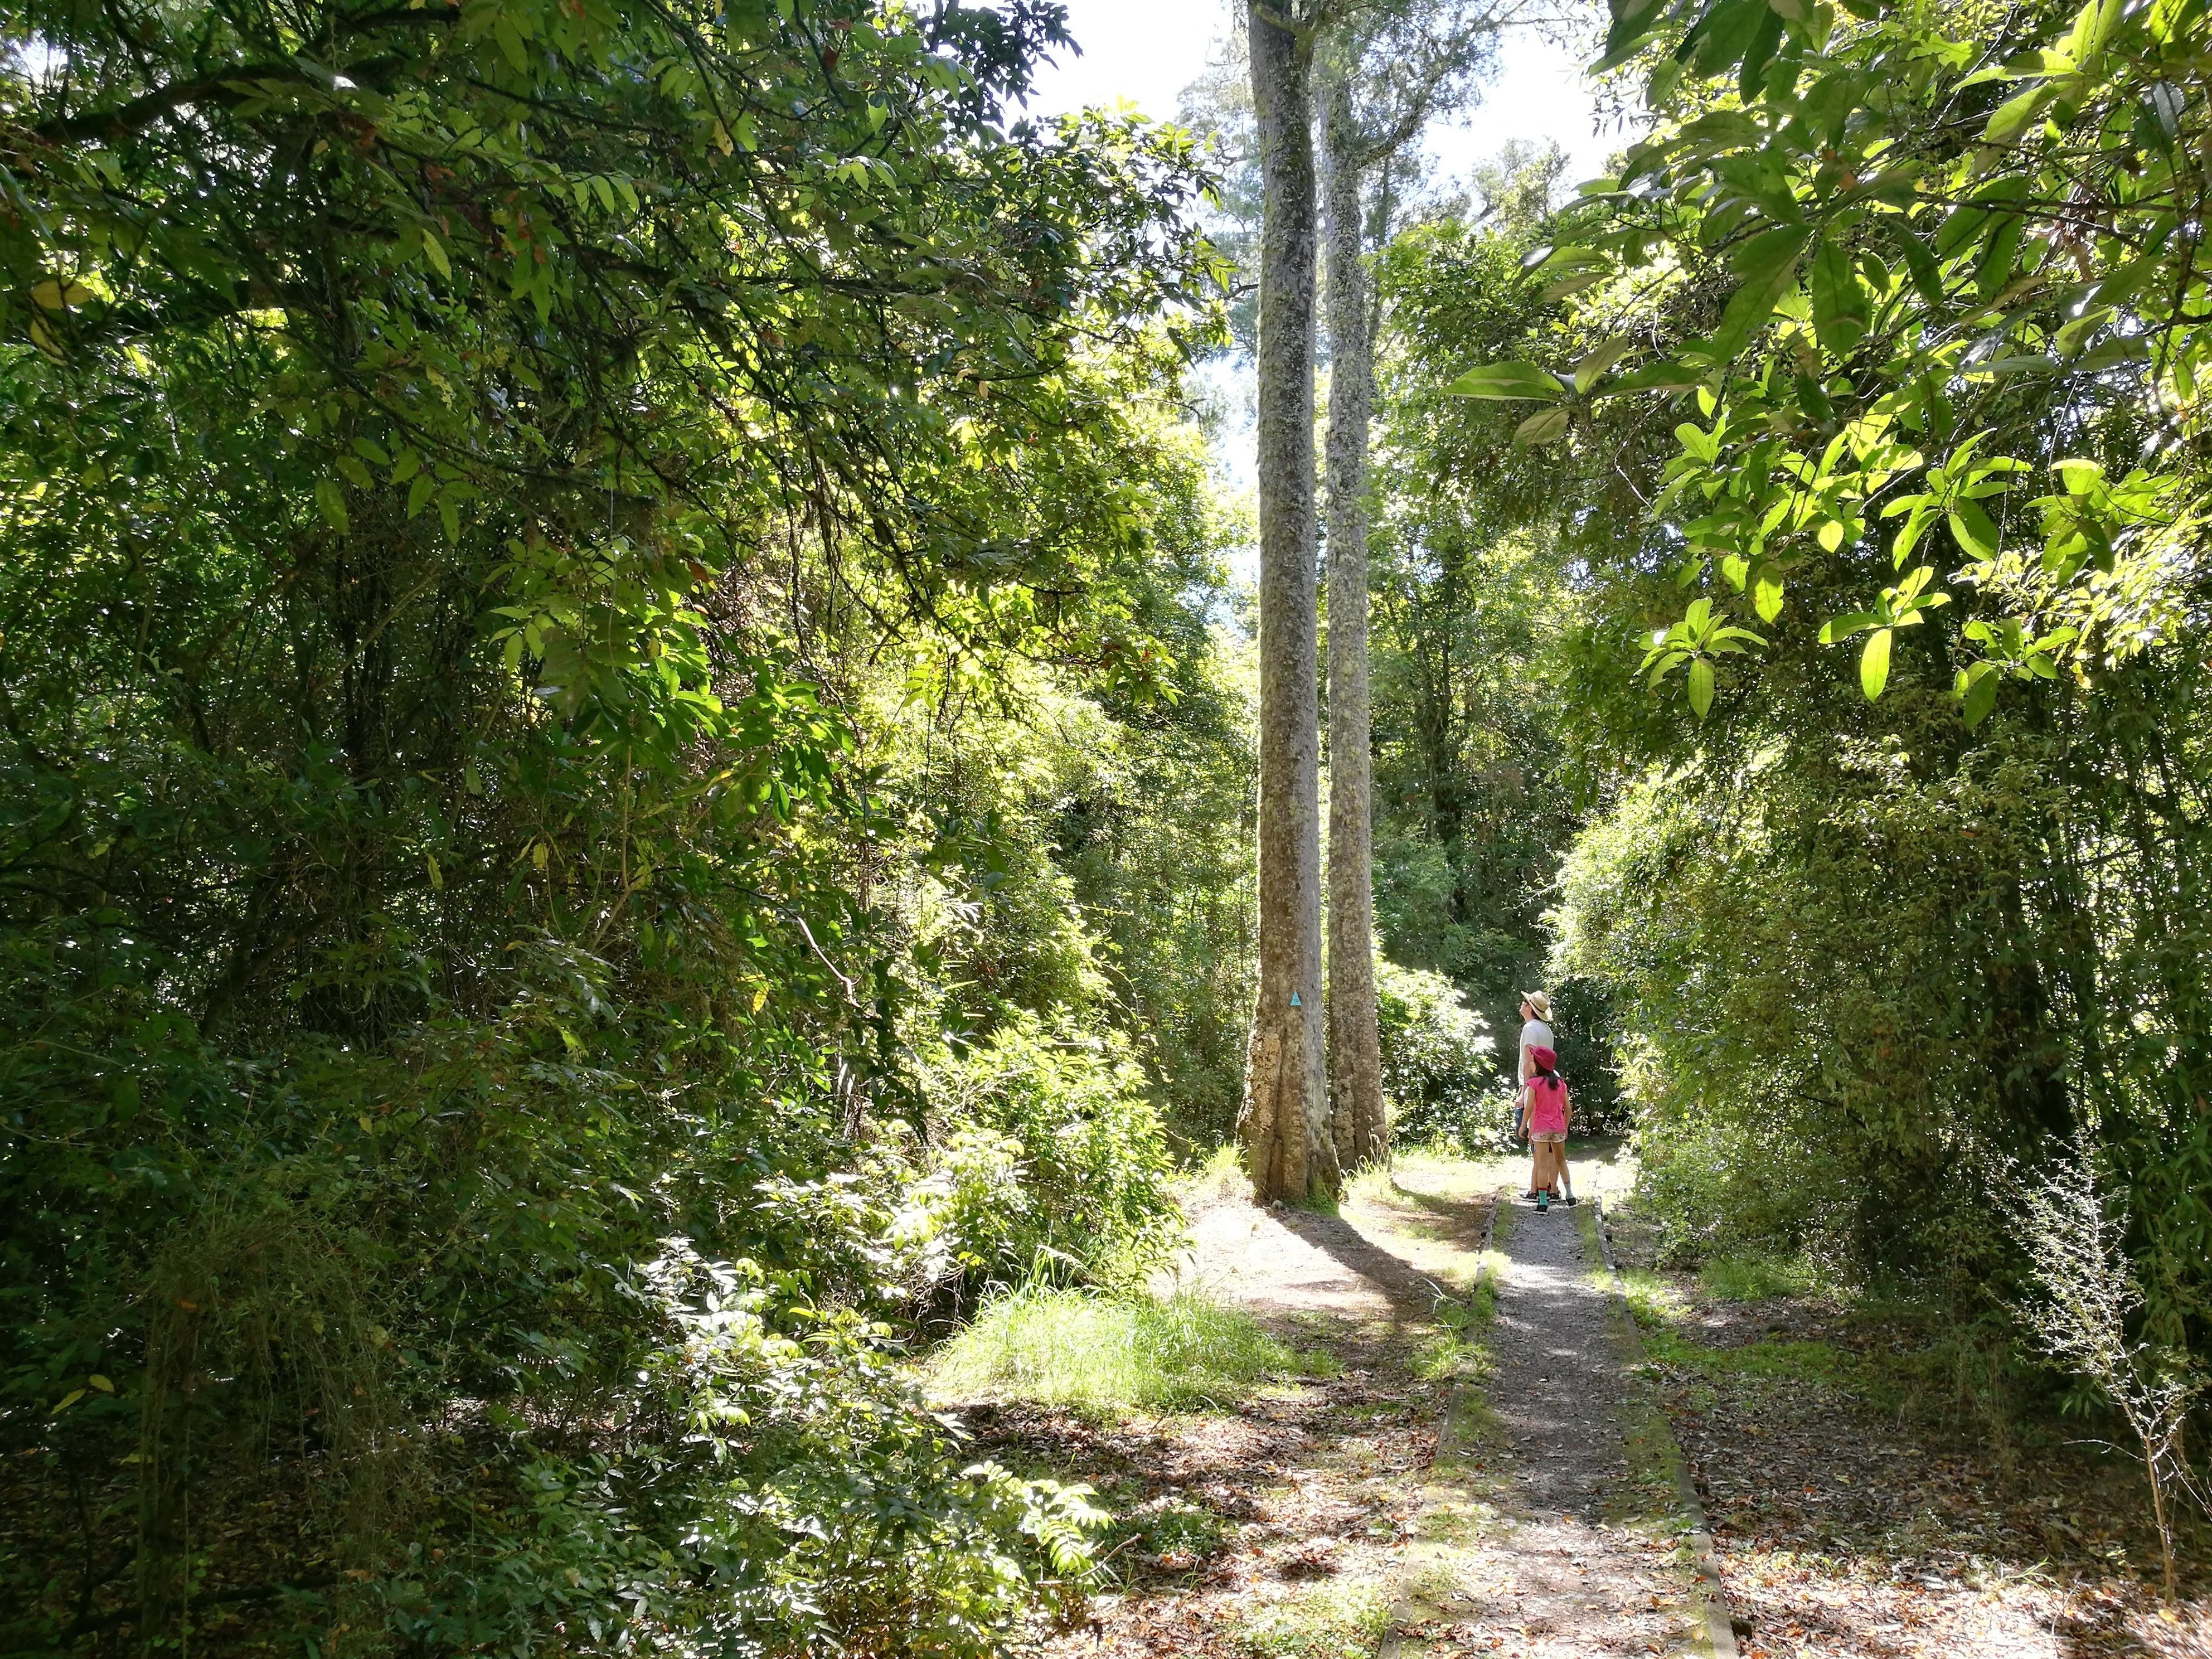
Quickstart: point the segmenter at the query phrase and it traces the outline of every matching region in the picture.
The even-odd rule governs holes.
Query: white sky
[[[1042,70],[1027,108],[1039,117],[1126,100],[1156,118],[1174,119],[1182,92],[1218,58],[1237,0],[1067,0],[1071,33],[1082,51]],[[1465,119],[1431,131],[1426,146],[1448,177],[1462,179],[1473,163],[1495,155],[1509,140],[1557,140],[1571,158],[1566,185],[1602,174],[1608,154],[1626,145],[1620,136],[1595,134],[1594,108],[1576,58],[1525,28],[1508,34],[1499,70]],[[1249,491],[1255,481],[1249,363],[1231,356],[1200,364],[1196,373],[1223,400],[1229,413],[1225,428],[1218,434],[1217,457],[1232,489]],[[1233,574],[1248,583],[1256,577],[1256,550],[1245,547],[1230,558]]]
[[[1155,118],[1173,118],[1182,90],[1205,71],[1229,27],[1232,0],[1068,0],[1071,30],[1082,52],[1044,70],[1028,107],[1041,116],[1126,99]],[[1501,70],[1466,123],[1432,132],[1429,149],[1450,173],[1462,175],[1471,162],[1495,155],[1509,139],[1557,140],[1573,159],[1569,184],[1601,173],[1607,153],[1623,140],[1594,135],[1593,107],[1575,59],[1527,29],[1508,35]]]

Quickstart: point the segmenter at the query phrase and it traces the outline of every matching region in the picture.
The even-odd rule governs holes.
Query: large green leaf
[[[1768,230],[1751,238],[1730,256],[1729,265],[1746,278],[1724,310],[1720,328],[1708,343],[1708,349],[1717,359],[1724,361],[1735,356],[1765,323],[1794,281],[1796,261],[1812,232],[1808,225],[1791,225]]]
[[[1634,348],[1634,343],[1629,339],[1617,338],[1604,343],[1588,353],[1575,364],[1572,374],[1572,385],[1577,392],[1587,394],[1601,374]]]
[[[1771,623],[1778,617],[1784,602],[1784,580],[1780,574],[1769,566],[1762,569],[1753,580],[1753,586],[1755,612],[1763,622]]]
[[[1869,702],[1879,699],[1884,690],[1889,672],[1893,629],[1881,627],[1870,635],[1863,651],[1860,664],[1860,680],[1863,694]]]
[[[1832,240],[1821,242],[1813,262],[1811,289],[1816,333],[1823,348],[1841,356],[1849,355],[1866,332],[1869,309],[1868,298],[1844,248]]]
[[[1526,447],[1555,441],[1565,434],[1568,428],[1570,411],[1565,406],[1558,406],[1535,413],[1520,423],[1514,434],[1515,441]]]
[[[1993,708],[1998,690],[2001,674],[1992,664],[1982,663],[1961,672],[1958,677],[1957,693],[1960,702],[1962,719],[1970,729],[1978,726]]]
[[[1565,387],[1558,376],[1534,365],[1517,361],[1481,366],[1465,373],[1444,387],[1446,393],[1488,399],[1534,399],[1553,401],[1564,395]]]
[[[1729,267],[1748,283],[1766,284],[1788,273],[1812,234],[1810,225],[1801,224],[1778,226],[1753,235],[1731,251],[1728,259]]]
[[[1702,657],[1692,661],[1687,671],[1686,690],[1689,702],[1696,715],[1702,720],[1709,711],[1714,697],[1715,684],[1714,670],[1710,661]]]
[[[1638,392],[1656,391],[1673,392],[1694,389],[1705,377],[1705,372],[1666,358],[1638,368],[1596,388],[1591,396],[1600,398]]]

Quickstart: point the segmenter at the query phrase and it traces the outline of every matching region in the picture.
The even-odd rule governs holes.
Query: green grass
[[[1249,1195],[1250,1183],[1243,1169],[1240,1147],[1232,1143],[1218,1148],[1201,1163],[1187,1168],[1176,1177],[1171,1189],[1187,1211],[1212,1203]]]
[[[1729,1376],[1811,1382],[1843,1382],[1850,1358],[1832,1345],[1819,1341],[1762,1341],[1723,1347],[1712,1346],[1692,1340],[1683,1329],[1688,1310],[1679,1292],[1662,1276],[1636,1268],[1622,1273],[1624,1289],[1648,1357],[1662,1365],[1711,1377]]]
[[[1787,1380],[1796,1382],[1842,1382],[1846,1357],[1829,1344],[1817,1341],[1765,1341],[1716,1348],[1687,1340],[1673,1329],[1662,1327],[1642,1333],[1646,1351],[1652,1359],[1672,1368],[1698,1372],[1706,1376]]]
[[[1302,1586],[1280,1599],[1244,1602],[1232,1613],[1235,1638],[1246,1651],[1266,1659],[1369,1659],[1387,1633],[1391,1598],[1384,1585],[1374,1582],[1323,1583]]]
[[[1802,1263],[1753,1253],[1713,1258],[1705,1263],[1699,1274],[1701,1287],[1707,1295],[1723,1301],[1755,1301],[1778,1296],[1803,1294],[1812,1288],[1812,1276]]]
[[[1471,1323],[1483,1328],[1492,1322],[1496,1315],[1498,1291],[1506,1265],[1506,1258],[1501,1251],[1493,1249],[1482,1254],[1478,1260],[1478,1276],[1468,1303]]]
[[[1389,1203],[1396,1194],[1405,1191],[1397,1185],[1395,1162],[1370,1164],[1352,1173],[1345,1182],[1345,1198],[1346,1202]]]
[[[1139,1562],[1148,1562],[1154,1571],[1195,1572],[1227,1547],[1234,1531],[1233,1523],[1208,1508],[1181,1498],[1171,1498],[1135,1513],[1117,1517],[1095,1547],[1098,1558],[1125,1580]]]
[[[1650,1271],[1626,1267],[1620,1272],[1626,1297],[1639,1328],[1648,1335],[1682,1320],[1686,1310],[1679,1294],[1664,1278]],[[1601,1270],[1596,1276],[1601,1283],[1605,1282]]]
[[[1421,1339],[1408,1353],[1406,1363],[1413,1376],[1431,1382],[1486,1381],[1494,1370],[1485,1346],[1449,1329],[1439,1329]]]
[[[1115,1410],[1171,1411],[1226,1407],[1272,1375],[1310,1374],[1328,1357],[1301,1355],[1272,1339],[1249,1315],[1187,1292],[1163,1300],[1109,1297],[1079,1291],[1037,1289],[1010,1293],[987,1304],[975,1322],[943,1347],[930,1365],[930,1382],[939,1395],[1018,1398],[1093,1412]]]

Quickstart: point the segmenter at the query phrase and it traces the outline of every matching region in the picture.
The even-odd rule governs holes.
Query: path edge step
[[[1481,1398],[1481,1388],[1472,1382],[1455,1383],[1447,1396],[1443,1419],[1439,1426],[1437,1447],[1431,1459],[1432,1465],[1456,1455],[1462,1448],[1468,1432],[1466,1425],[1475,1419],[1471,1406]],[[1477,1253],[1477,1272],[1468,1292],[1470,1302],[1485,1279],[1493,1273],[1488,1259],[1492,1248],[1498,1204],[1503,1200],[1503,1193],[1494,1196],[1486,1215],[1482,1240]],[[1395,1633],[1378,1655],[1378,1659],[1392,1659],[1392,1644],[1395,1640]]]
[[[1665,1435],[1662,1449],[1674,1480],[1678,1505],[1690,1523],[1689,1538],[1698,1587],[1705,1610],[1708,1641],[1715,1659],[1739,1659],[1739,1650],[1717,1565],[1717,1556],[1702,1501],[1691,1478],[1687,1459],[1662,1408],[1656,1411],[1656,1419]],[[1633,1366],[1644,1364],[1647,1359],[1623,1279],[1612,1249],[1602,1199],[1591,1198],[1595,1233],[1610,1283]],[[1378,1659],[1391,1659],[1388,1644]]]
[[[1431,1467],[1455,1455],[1467,1431],[1464,1425],[1474,1419],[1469,1404],[1480,1397],[1481,1391],[1475,1383],[1456,1383],[1448,1394]],[[1376,1659],[1401,1659],[1405,1644],[1401,1628],[1415,1609],[1411,1602],[1400,1601],[1390,1608],[1384,1636],[1377,1650]],[[1493,1246],[1498,1206],[1505,1199],[1502,1189],[1492,1198],[1477,1255],[1478,1270],[1468,1292],[1471,1299],[1486,1277],[1492,1272],[1488,1258]]]

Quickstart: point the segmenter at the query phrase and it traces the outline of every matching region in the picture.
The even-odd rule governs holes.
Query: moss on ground
[[[1293,1586],[1280,1595],[1259,1596],[1235,1613],[1230,1634],[1245,1651],[1266,1659],[1367,1659],[1381,1643],[1389,1626],[1392,1599],[1384,1586],[1374,1581],[1343,1583],[1324,1581]]]

